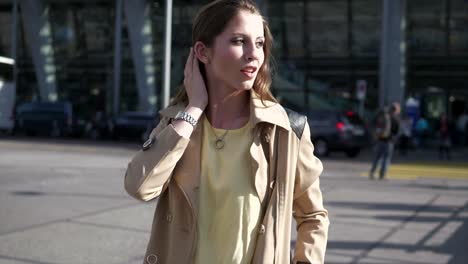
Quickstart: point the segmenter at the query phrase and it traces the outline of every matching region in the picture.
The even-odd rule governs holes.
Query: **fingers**
[[[193,70],[194,72],[199,74],[200,72],[199,65],[199,61],[195,55],[193,58]]]
[[[193,67],[193,50],[194,49],[190,48],[189,56],[188,56],[184,70],[184,77],[187,78],[191,74]]]
[[[193,54],[195,53],[192,47],[191,49],[191,57],[192,55],[191,60],[191,69],[192,71],[190,72],[193,72],[194,66],[195,61],[197,61],[196,56]]]

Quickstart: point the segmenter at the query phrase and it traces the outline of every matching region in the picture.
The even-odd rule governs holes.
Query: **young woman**
[[[218,0],[207,5],[198,13],[193,26],[192,44],[184,72],[184,87],[171,106],[160,111],[161,121],[151,134],[149,139],[129,163],[125,178],[125,187],[128,193],[144,202],[160,196],[154,218],[151,235],[144,261],[149,264],[181,263],[252,264],[290,263],[291,215],[296,219],[298,232],[293,263],[324,263],[329,221],[327,212],[323,205],[319,182],[322,164],[314,155],[306,118],[283,108],[276,101],[269,90],[271,81],[269,60],[271,55],[272,39],[268,26],[253,2],[246,0]]]

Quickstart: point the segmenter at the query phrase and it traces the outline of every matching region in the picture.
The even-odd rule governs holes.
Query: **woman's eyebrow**
[[[250,37],[246,34],[242,33],[232,33],[232,35],[236,36],[240,36],[248,38]],[[263,35],[261,36],[256,37],[257,41],[259,39],[263,39],[265,38]]]

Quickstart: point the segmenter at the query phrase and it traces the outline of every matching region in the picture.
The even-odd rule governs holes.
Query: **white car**
[[[14,83],[13,72],[14,64],[14,60],[9,58],[0,56],[0,132],[4,132],[11,133],[13,129],[14,125],[14,113],[16,88]]]

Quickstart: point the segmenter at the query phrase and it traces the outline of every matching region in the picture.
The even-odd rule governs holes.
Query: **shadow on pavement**
[[[415,188],[413,187],[425,189],[444,190],[449,190],[464,191],[468,191],[468,185],[461,186],[447,185],[432,184],[420,183],[413,183],[409,186],[413,188]]]
[[[352,208],[358,209],[379,210],[385,210],[408,211],[418,211],[422,209],[429,212],[452,212],[454,208],[449,206],[420,205],[416,204],[389,203],[383,203],[361,202],[328,202],[326,206]]]
[[[407,211],[407,214],[399,216],[381,214],[374,216],[367,216],[359,214],[354,215],[348,214],[339,214],[334,217],[338,219],[355,218],[367,219],[371,218],[381,221],[399,221],[398,225],[392,228],[382,237],[379,240],[366,242],[358,241],[337,241],[329,240],[328,245],[328,250],[348,250],[353,250],[360,253],[355,257],[351,263],[357,263],[365,259],[367,264],[370,257],[371,259],[375,256],[368,256],[370,252],[377,249],[382,250],[400,250],[402,254],[408,253],[407,258],[413,256],[410,254],[414,253],[427,252],[444,256],[450,256],[449,264],[466,264],[468,259],[468,209],[468,202],[461,206],[445,206],[423,205],[392,203],[342,202],[329,202],[328,206],[343,207],[363,210],[378,211]],[[390,243],[385,241],[390,238],[397,232],[404,232],[408,228],[408,224],[419,224],[435,224],[437,225],[429,230],[419,229],[411,229],[411,231],[420,232],[421,237],[414,242],[408,241],[401,243]],[[396,259],[390,260],[387,256],[387,260],[378,260],[378,263],[396,263],[424,263],[415,258],[414,262],[401,262]],[[448,213],[447,217],[439,216],[419,216],[418,213],[433,213],[437,214],[444,213]]]
[[[120,198],[127,199],[129,195],[120,195],[106,194],[84,193],[76,193],[54,192],[45,192],[33,191],[26,190],[22,191],[13,191],[9,193],[16,196],[52,196],[73,197],[82,197],[91,198],[89,197],[96,198]]]

